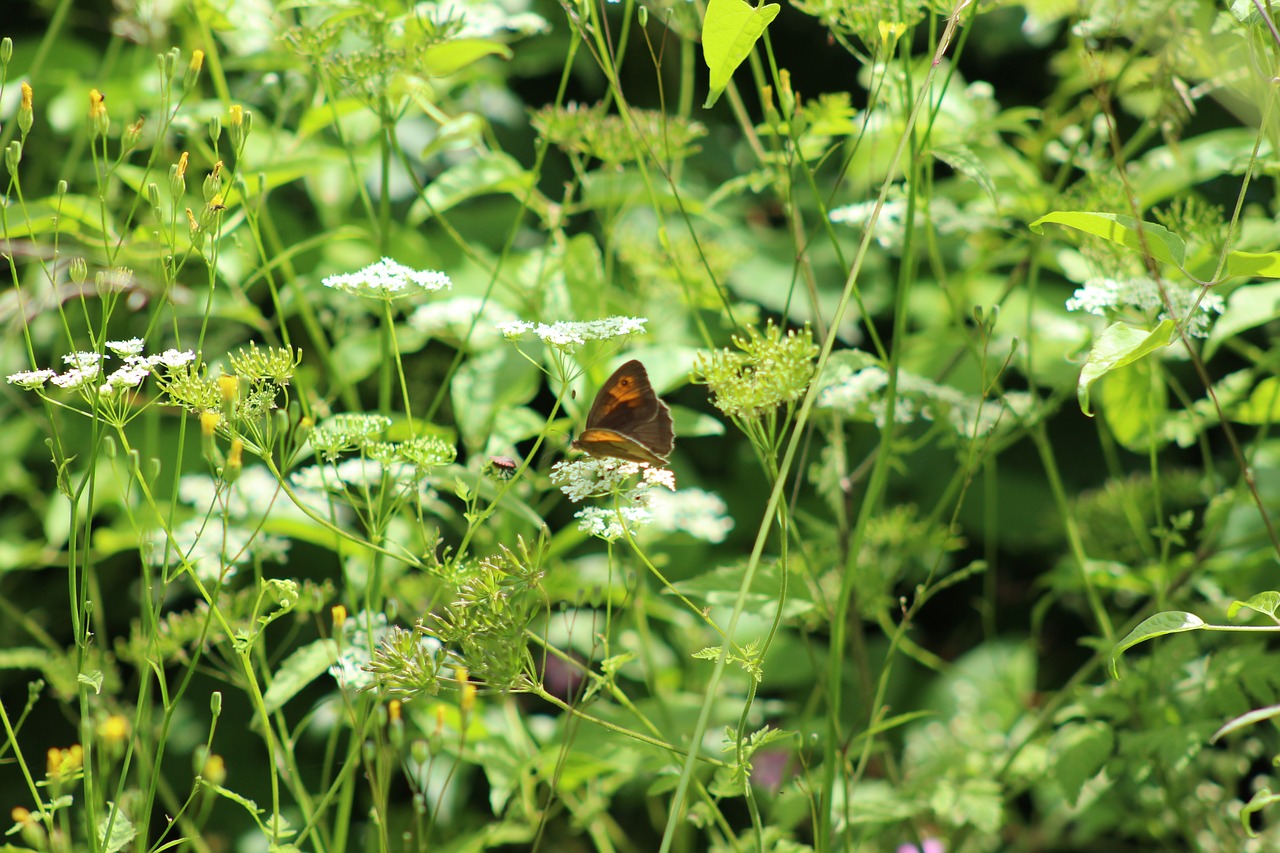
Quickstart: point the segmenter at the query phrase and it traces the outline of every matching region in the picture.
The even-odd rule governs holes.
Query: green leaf
[[[932,154],[956,172],[974,181],[988,196],[998,209],[1000,205],[1000,199],[997,193],[995,184],[985,165],[969,146],[958,144],[935,146],[932,150]]]
[[[532,176],[513,158],[504,154],[489,154],[482,157],[467,160],[448,169],[433,180],[423,196],[428,209],[423,210],[422,202],[415,203],[409,217],[411,224],[416,224],[426,218],[446,211],[470,198],[487,194],[507,193],[522,198],[532,183]]]
[[[1128,450],[1138,453],[1163,446],[1168,440],[1164,433],[1163,426],[1168,414],[1168,392],[1158,373],[1154,360],[1145,358],[1112,370],[1102,384],[1100,398],[1105,419],[1117,441]]]
[[[1110,665],[1113,677],[1118,678],[1118,661],[1121,654],[1133,646],[1154,638],[1171,634],[1200,630],[1206,627],[1206,623],[1194,614],[1182,611],[1167,611],[1153,615],[1138,625],[1121,641],[1113,647],[1111,656]]]
[[[1215,321],[1210,335],[1205,345],[1203,358],[1207,361],[1225,341],[1242,331],[1262,325],[1280,317],[1280,282],[1241,286],[1228,297],[1226,310]]]
[[[337,644],[332,640],[322,638],[300,648],[286,658],[274,675],[271,684],[262,698],[268,714],[274,713],[298,693],[327,670],[338,658]]]
[[[1054,769],[1054,777],[1061,787],[1066,798],[1073,808],[1078,805],[1081,792],[1085,784],[1095,777],[1106,765],[1114,749],[1115,739],[1111,728],[1104,723],[1095,721],[1087,723],[1067,724],[1054,735],[1051,747],[1055,754],[1051,764]]]
[[[1280,592],[1272,591],[1265,591],[1254,595],[1245,601],[1234,601],[1227,611],[1228,618],[1234,618],[1239,611],[1246,608],[1271,617],[1275,619],[1280,608]]]
[[[1280,377],[1270,377],[1259,382],[1247,399],[1238,406],[1230,410],[1229,417],[1233,422],[1254,425],[1270,424],[1280,419]]]
[[[1227,273],[1229,277],[1241,276],[1246,277],[1280,278],[1280,252],[1256,253],[1233,251],[1228,254],[1227,263]]]
[[[1081,372],[1077,388],[1078,401],[1083,413],[1090,416],[1089,394],[1092,384],[1109,372],[1133,363],[1171,342],[1175,328],[1174,320],[1166,319],[1151,331],[1121,323],[1116,323],[1106,329],[1093,346],[1087,361]]]
[[[97,831],[99,847],[109,853],[116,853],[128,845],[137,835],[136,827],[130,819],[112,802],[107,802],[107,812],[99,819]],[[107,834],[108,827],[110,831],[109,838]]]
[[[779,13],[780,7],[777,3],[755,8],[742,0],[710,0],[703,23],[702,36],[704,59],[710,71],[710,85],[704,108],[712,107],[729,83],[733,73],[746,58],[767,27]]]
[[[423,54],[423,68],[429,75],[437,77],[449,75],[488,56],[498,55],[505,59],[511,59],[512,51],[501,43],[475,38],[471,39],[456,39],[428,47]]]
[[[1146,248],[1154,259],[1181,267],[1185,258],[1185,244],[1182,239],[1157,223],[1137,220],[1131,216],[1109,213],[1078,211],[1054,211],[1031,223],[1029,227],[1036,233],[1043,233],[1043,224],[1058,224],[1090,234],[1141,252],[1144,246],[1138,230],[1140,225]]]

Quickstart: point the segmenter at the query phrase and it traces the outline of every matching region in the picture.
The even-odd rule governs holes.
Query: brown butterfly
[[[669,408],[658,397],[652,387],[643,364],[635,359],[622,365],[601,387],[588,414],[585,429],[572,446],[594,457],[609,457],[661,467],[668,465],[667,457],[673,448],[674,434]]]

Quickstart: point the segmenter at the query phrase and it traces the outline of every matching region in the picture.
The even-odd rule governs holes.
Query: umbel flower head
[[[566,353],[572,353],[589,341],[597,341],[643,333],[647,319],[622,316],[613,316],[591,321],[561,321],[550,325],[519,320],[497,324],[498,331],[510,341],[521,340],[531,333],[549,346]]]
[[[783,331],[770,321],[763,334],[750,327],[748,337],[734,336],[732,340],[740,352],[727,349],[700,357],[694,371],[695,380],[707,384],[712,393],[712,402],[727,415],[740,421],[760,418],[780,406],[793,404],[802,398],[814,373],[814,360],[819,350],[809,329]]]
[[[431,292],[451,288],[452,282],[448,275],[442,272],[426,270],[420,271],[404,266],[389,258],[383,259],[354,273],[327,276],[321,281],[324,286],[337,289],[350,294],[388,301],[399,299],[421,292]]]

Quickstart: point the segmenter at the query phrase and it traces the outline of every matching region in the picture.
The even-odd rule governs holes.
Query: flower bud
[[[33,123],[33,89],[25,80],[21,85],[21,103],[18,114],[18,123],[21,133],[24,138],[29,132]]]
[[[96,139],[100,136],[105,137],[109,133],[110,121],[105,104],[105,98],[99,90],[91,88],[90,97],[90,106],[89,115],[91,140]]]
[[[192,91],[198,81],[205,55],[203,50],[197,49],[193,51],[183,82],[184,92],[188,92]]]
[[[122,136],[122,150],[126,152],[131,151],[136,148],[140,140],[141,135],[145,122],[145,118],[140,116],[133,124],[127,126]]]
[[[177,199],[181,198],[185,192],[185,176],[189,161],[189,153],[185,151],[181,154],[178,162],[170,168],[169,181],[169,189],[172,198]]]

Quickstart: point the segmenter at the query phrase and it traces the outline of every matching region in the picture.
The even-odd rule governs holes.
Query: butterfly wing
[[[660,407],[666,409],[653,390],[643,364],[637,360],[631,360],[618,368],[602,386],[594,401],[586,421],[586,429],[599,428],[630,432],[629,427],[638,422],[648,421],[657,416]]]
[[[588,415],[586,429],[573,444],[591,455],[605,456],[660,466],[666,465],[674,442],[673,426],[669,408],[658,398],[649,381],[646,370],[639,361],[633,360],[621,366],[602,386]]]

